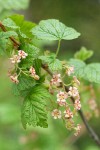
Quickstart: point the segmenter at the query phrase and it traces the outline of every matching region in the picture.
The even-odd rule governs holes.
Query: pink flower
[[[21,57],[17,55],[13,55],[12,59],[11,57],[10,59],[13,64],[16,63],[20,63],[21,61]]]
[[[74,103],[75,109],[80,110],[81,109],[81,105],[79,100],[75,100],[75,105]]]
[[[62,76],[59,74],[54,74],[53,77],[50,82],[51,85],[57,85],[61,82],[62,82],[60,78]]]
[[[60,91],[57,95],[57,102],[60,103],[58,102],[62,103],[60,102],[65,103],[68,96],[67,93]]]
[[[19,83],[18,76],[10,76],[10,78],[12,81],[13,82],[17,84]]]
[[[73,128],[77,131],[73,134],[76,136],[80,133],[81,127],[81,125],[79,124],[77,124],[77,127]]]
[[[55,109],[52,111],[52,115],[54,119],[58,119],[56,118],[61,119],[61,111],[57,109]]]
[[[73,76],[73,79],[74,83],[77,83],[75,84],[80,85],[80,81],[78,80],[76,76]]]
[[[31,75],[35,75],[36,74],[35,70],[36,69],[31,66],[29,70],[29,73],[30,71]]]
[[[72,66],[70,67],[68,67],[66,71],[66,73],[69,77],[73,72],[74,74],[74,67]]]
[[[58,105],[61,106],[66,106],[66,102],[64,102],[60,100],[61,101],[57,101]]]
[[[64,111],[65,117],[66,118],[73,118],[73,114],[69,108],[68,109]]]
[[[18,54],[22,59],[24,59],[29,55],[22,50],[20,50],[19,49]]]
[[[69,91],[68,94],[73,97],[77,97],[79,94],[78,89],[75,87],[69,87]]]

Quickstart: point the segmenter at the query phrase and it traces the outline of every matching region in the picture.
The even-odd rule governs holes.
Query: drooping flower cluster
[[[10,72],[9,74],[11,81],[17,84],[19,83],[19,82],[18,78],[21,73],[21,72],[25,74],[26,75],[33,77],[35,80],[39,80],[40,77],[36,74],[35,68],[31,66],[28,72],[27,70],[25,71],[24,71],[20,68],[18,67],[17,66],[18,66],[18,62],[19,64],[23,58],[24,59],[29,55],[27,53],[22,50],[20,50],[17,52],[19,53],[12,56],[14,57],[10,58],[11,62],[11,63],[15,64],[15,67],[17,67],[17,68],[18,70],[19,68],[19,72],[17,75],[16,70],[15,68],[15,70],[16,71],[12,73]]]
[[[18,53],[18,55],[13,55],[12,59],[11,57],[10,59],[13,64],[18,63],[22,62],[21,61],[21,59],[24,59],[29,55],[22,50],[19,50]]]
[[[77,127],[75,127],[74,121],[73,119],[77,111],[81,109],[80,97],[78,89],[78,87],[80,84],[79,80],[75,77],[77,76],[73,76],[72,79],[70,86],[67,88],[69,89],[67,92],[65,88],[66,84],[64,84],[62,78],[61,79],[61,74],[54,74],[50,82],[51,88],[52,88],[54,84],[57,88],[55,88],[55,90],[53,87],[52,91],[53,89],[56,91],[54,92],[57,92],[56,98],[57,98],[56,102],[57,106],[52,112],[52,117],[55,119],[61,119],[61,117],[64,121],[65,119],[65,124],[67,128],[67,129],[72,130],[70,129],[75,129],[76,131],[75,135],[79,135],[78,134],[80,131],[80,127],[81,129],[80,125],[77,125]],[[67,68],[66,72],[68,76],[69,76],[74,73],[74,67],[67,67]],[[70,98],[73,98],[74,102],[74,104],[70,103],[69,104]],[[60,87],[60,90],[57,89]]]

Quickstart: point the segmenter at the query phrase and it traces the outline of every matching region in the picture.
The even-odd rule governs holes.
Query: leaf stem
[[[58,45],[56,53],[56,58],[58,54],[60,49],[61,40],[59,40],[58,43]]]

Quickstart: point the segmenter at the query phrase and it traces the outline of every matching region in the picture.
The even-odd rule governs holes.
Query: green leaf
[[[48,64],[50,70],[55,71],[63,69],[62,68],[62,64],[60,60],[56,59],[56,55],[52,53],[50,55],[42,56],[39,57],[43,62]]]
[[[83,77],[84,79],[84,69],[86,66],[86,65],[83,61],[76,59],[70,59],[69,64],[69,65],[74,66],[75,73],[74,73],[77,77],[82,78]]]
[[[23,75],[22,75],[18,78],[19,82],[18,84],[13,84],[13,88],[12,88],[14,95],[18,96],[22,95],[21,96],[25,97],[31,90],[31,88],[35,86],[36,84],[35,80],[33,78]]]
[[[7,41],[7,39],[0,39],[0,55],[4,55],[5,53]]]
[[[47,114],[46,107],[47,101],[49,97],[49,93],[47,91],[43,86],[35,86],[33,89],[32,94],[31,94],[25,98],[22,108],[22,115],[21,115],[23,127],[26,128],[27,123],[29,125],[35,126],[33,127],[38,126],[46,128],[48,127],[47,120]]]
[[[76,59],[79,59],[84,61],[91,57],[93,55],[93,51],[89,50],[88,50],[84,47],[83,47],[79,50],[81,51],[76,52],[74,56]]]
[[[38,39],[53,40],[63,40],[61,39],[67,40],[71,40],[79,37],[80,35],[80,33],[79,33],[75,30],[72,28],[66,26],[62,23],[58,21],[60,20],[51,19],[47,19],[49,20],[44,20],[39,23],[39,25],[38,25],[32,29],[33,36],[34,34]]]
[[[13,10],[26,9],[27,8],[29,4],[29,0],[0,0],[0,12],[4,10],[12,10],[15,9]]]
[[[7,18],[3,20],[2,24],[5,26],[10,28],[15,29],[19,28],[12,19],[8,18]]]
[[[93,63],[86,65],[83,61],[75,59],[71,59],[69,63],[71,65],[75,67],[75,71],[74,75],[78,77],[86,80],[90,82],[99,83],[100,83],[100,63]]]
[[[12,31],[7,31],[9,32],[0,32],[0,39],[9,38],[11,36],[18,36],[16,32]]]
[[[27,54],[28,52],[28,57],[27,55],[26,59],[23,59],[20,64],[20,66],[25,68],[29,67],[33,65],[33,60],[37,58],[39,55],[40,49],[31,44],[21,44],[23,45],[19,48],[23,49]]]
[[[84,78],[89,81],[91,82],[100,83],[100,63],[92,63],[88,65],[87,65],[85,69],[84,70]]]
[[[16,14],[9,17],[15,22],[16,26],[17,26],[21,29],[19,29],[19,34],[24,38],[29,38],[27,37],[32,38],[33,36],[31,32],[30,32],[33,27],[35,27],[35,24],[31,22],[27,21],[24,20],[24,17],[25,16]]]

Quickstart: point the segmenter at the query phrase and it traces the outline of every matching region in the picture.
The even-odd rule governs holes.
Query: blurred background
[[[29,127],[25,131],[21,125],[20,116],[21,103],[19,98],[14,97],[12,93],[10,80],[8,79],[7,74],[8,68],[11,66],[8,66],[8,62],[6,58],[0,56],[0,150],[99,150],[99,149],[89,136],[83,124],[82,129],[80,136],[74,137],[72,132],[68,131],[66,129],[61,121],[55,121],[50,117],[48,121],[50,126],[46,129]],[[53,18],[58,19],[62,22],[68,26],[75,28],[81,35],[78,39],[70,41],[62,41],[61,47],[62,51],[59,55],[61,58],[66,59],[73,56],[75,52],[79,50],[83,46],[90,50],[94,50],[94,56],[88,61],[100,62],[100,4],[100,0],[19,0],[21,1],[15,0],[0,0],[0,21],[5,17],[10,15],[14,13],[17,13],[25,15],[25,19],[38,23],[40,20]],[[100,136],[100,118],[92,117],[89,123]],[[51,43],[53,44],[48,47],[48,44],[43,45],[45,48],[56,48],[56,43]],[[100,89],[97,92],[97,103],[99,103],[100,95],[99,97]],[[81,118],[77,121],[82,123]],[[89,97],[85,95],[85,100]],[[86,100],[85,103],[84,107],[86,107],[87,103],[86,104]]]

